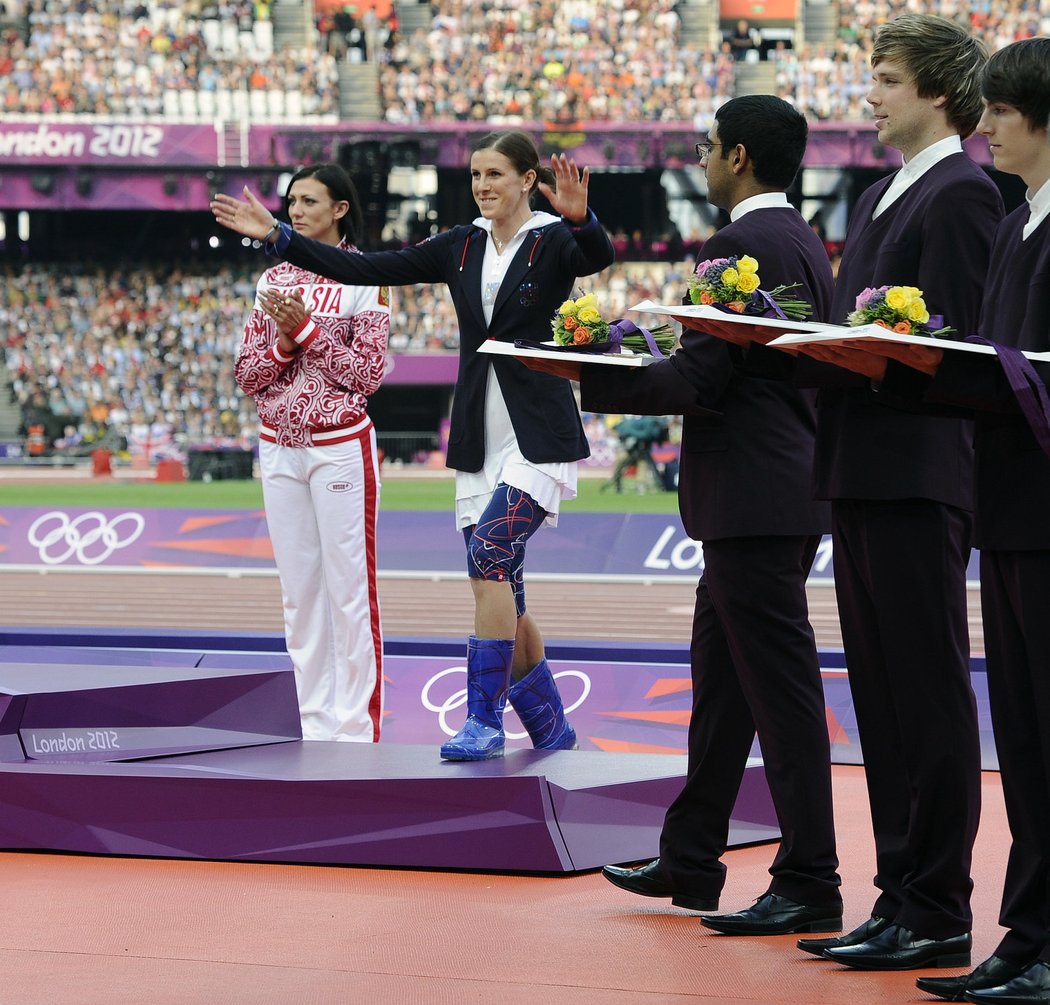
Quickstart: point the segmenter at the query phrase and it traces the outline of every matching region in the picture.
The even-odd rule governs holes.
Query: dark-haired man
[[[833,824],[829,741],[817,653],[809,620],[805,583],[828,518],[825,507],[812,499],[811,472],[815,419],[812,399],[785,379],[791,360],[758,344],[742,348],[705,333],[686,330],[679,350],[669,359],[631,373],[585,364],[580,377],[583,406],[589,410],[684,415],[679,486],[680,509],[686,532],[704,545],[705,568],[697,589],[691,648],[693,707],[688,736],[688,772],[682,792],[667,811],[658,858],[637,870],[607,866],[603,873],[613,884],[640,895],[670,898],[676,907],[715,911],[724,882],[729,823],[756,731],[782,835],[767,891],[749,908],[734,914],[703,916],[704,925],[727,933],[759,935],[840,930],[842,909]],[[702,259],[747,255],[756,259],[763,289],[799,283],[793,292],[812,305],[815,320],[827,319],[833,279],[825,248],[784,194],[799,170],[807,141],[806,120],[785,101],[767,94],[735,98],[718,108],[708,143],[697,145],[711,203],[730,212],[731,222],[704,243]]]

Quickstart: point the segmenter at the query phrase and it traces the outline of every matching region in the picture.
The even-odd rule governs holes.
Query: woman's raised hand
[[[583,223],[587,217],[589,168],[584,167],[581,173],[575,160],[567,158],[565,154],[551,156],[551,166],[557,186],[553,188],[541,181],[537,186],[557,213],[573,223]]]
[[[260,240],[271,230],[274,222],[274,214],[265,207],[246,185],[243,190],[246,200],[240,200],[222,193],[217,193],[211,203],[211,210],[218,223],[247,237]]]

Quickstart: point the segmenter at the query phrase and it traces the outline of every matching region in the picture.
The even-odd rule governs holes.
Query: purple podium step
[[[301,736],[293,672],[287,669],[245,668],[207,669],[186,665],[82,664],[20,661],[8,652],[0,664],[0,761],[112,761],[298,740]]]
[[[457,712],[454,693],[461,655],[419,641],[387,662],[390,705],[383,736],[405,735],[411,742],[370,744],[301,742],[293,672],[286,653],[211,639],[129,640],[126,646],[88,637],[50,646],[47,639],[12,639],[0,647],[0,848],[211,859],[524,872],[572,872],[656,856],[664,813],[680,789],[686,768],[685,755],[643,750],[536,752],[516,738],[502,759],[481,763],[442,763],[437,750]],[[646,745],[648,729],[681,716],[662,707],[664,692],[681,690],[660,668],[612,675],[607,659],[562,664],[570,685],[595,700],[596,711],[572,713],[583,745],[600,743],[621,721],[618,684],[630,685],[631,735],[624,743]],[[731,825],[730,845],[776,840],[779,835],[761,761],[749,763]],[[435,681],[453,690],[437,696]],[[421,717],[428,702],[437,711]]]
[[[0,764],[0,847],[8,849],[257,861],[526,872],[572,872],[655,857],[664,813],[681,786],[685,756],[515,750],[502,759],[479,763],[441,762],[433,746],[310,742],[300,741],[131,762],[56,764],[28,761]],[[749,765],[734,815],[731,844],[776,840],[779,835],[761,764]]]

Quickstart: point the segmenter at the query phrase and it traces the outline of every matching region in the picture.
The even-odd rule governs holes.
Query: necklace
[[[518,232],[516,229],[509,239],[504,240],[497,237],[493,229],[490,233],[498,256],[501,256],[509,244],[517,237]]]

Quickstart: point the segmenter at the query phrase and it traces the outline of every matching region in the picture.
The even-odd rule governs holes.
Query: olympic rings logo
[[[140,513],[130,512],[108,519],[103,513],[96,511],[87,512],[73,518],[61,511],[52,511],[37,518],[30,527],[27,535],[29,543],[37,549],[41,561],[48,565],[62,564],[74,555],[80,564],[92,566],[104,562],[117,550],[127,547],[140,537],[145,527],[145,520]]]
[[[439,672],[431,677],[424,685],[421,692],[421,702],[426,709],[437,714],[440,727],[447,736],[454,736],[462,725],[462,721],[454,728],[448,723],[448,714],[466,704],[467,688],[451,692],[440,704],[435,700],[433,693],[438,683],[448,676],[461,674],[466,676],[467,670],[466,666],[454,666]],[[582,706],[591,691],[591,680],[586,673],[576,670],[563,670],[553,675],[556,682],[561,682],[568,678],[576,678],[580,683],[580,693],[574,702],[565,702],[565,713],[569,714]],[[524,731],[514,732],[505,729],[506,738],[512,740],[525,738],[528,734]]]

